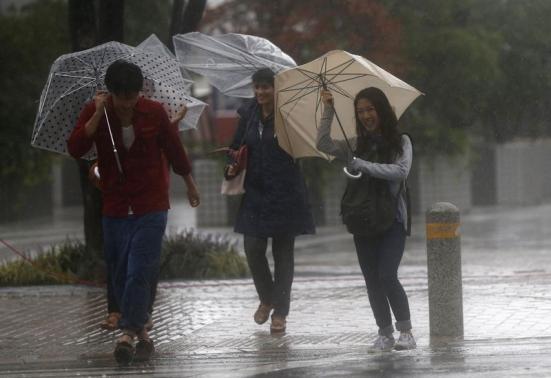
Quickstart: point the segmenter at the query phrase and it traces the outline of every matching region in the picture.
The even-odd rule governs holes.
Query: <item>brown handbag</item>
[[[225,170],[224,175],[226,179],[230,180],[238,176],[247,166],[248,150],[247,145],[243,144],[236,150],[228,149],[227,153],[233,162],[226,166]],[[233,174],[229,176],[228,170],[229,172],[230,167],[233,167]]]
[[[88,178],[91,183],[98,189],[101,191],[102,189],[102,183],[101,176],[99,170],[98,162],[96,161],[90,168],[88,174]]]

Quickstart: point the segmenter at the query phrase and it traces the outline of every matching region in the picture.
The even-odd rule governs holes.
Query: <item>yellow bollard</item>
[[[441,202],[435,204],[427,211],[426,216],[427,261],[428,283],[430,338],[462,338],[464,334],[463,323],[462,281],[460,237],[460,213],[457,207],[450,203]]]

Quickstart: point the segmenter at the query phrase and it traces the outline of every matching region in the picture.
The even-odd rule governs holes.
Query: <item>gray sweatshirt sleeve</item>
[[[346,162],[350,161],[352,157],[352,154],[345,141],[336,140],[332,139],[330,135],[332,122],[334,117],[334,111],[332,107],[326,106],[324,109],[317,135],[316,148],[322,152],[326,153]],[[355,143],[351,140],[351,144]]]
[[[375,163],[356,158],[355,164],[357,169],[364,173],[376,178],[397,182],[401,182],[407,178],[412,165],[412,146],[410,138],[406,135],[402,135],[402,144],[403,152],[394,162],[390,164]]]

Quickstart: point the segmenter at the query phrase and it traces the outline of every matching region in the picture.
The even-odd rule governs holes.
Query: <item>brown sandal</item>
[[[134,360],[140,362],[149,361],[155,350],[153,340],[149,339],[140,339],[136,345],[135,350]]]
[[[111,331],[118,329],[118,323],[122,315],[118,312],[112,312],[107,315],[107,316],[102,322],[99,327],[106,330]]]
[[[118,340],[116,344],[114,352],[114,356],[116,360],[119,365],[125,366],[129,365],[132,361],[134,357],[135,349],[133,345],[134,335],[129,333],[124,333]]]

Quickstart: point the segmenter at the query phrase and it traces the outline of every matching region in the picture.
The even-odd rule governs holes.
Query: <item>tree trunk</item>
[[[98,44],[114,40],[123,42],[124,10],[124,0],[99,0],[99,5],[96,12],[95,2],[88,0],[69,0],[68,5],[69,25],[71,37],[72,51],[79,51],[93,47]],[[92,278],[100,278],[104,276],[103,257],[102,213],[102,200],[100,191],[92,185],[88,179],[88,172],[92,162],[81,159],[76,161],[79,172],[84,211],[84,233],[86,248],[89,254],[80,263],[78,272],[81,277]]]
[[[172,52],[174,50],[172,40],[172,36],[179,34],[183,34],[197,30],[203,15],[206,5],[206,0],[188,0],[187,4],[184,8],[184,0],[174,0],[173,4],[171,22],[169,32],[170,39],[168,45]]]
[[[103,260],[103,242],[101,218],[102,199],[100,191],[91,184],[88,179],[88,171],[92,162],[80,159],[76,161],[79,173],[84,212],[84,236],[86,247],[88,254],[85,258],[81,260],[78,270],[79,275],[89,278],[98,278],[98,272],[102,272],[101,265],[99,262]],[[79,51],[90,48],[96,45],[97,38],[96,17],[94,2],[87,0],[69,0],[68,5],[69,24],[72,49],[74,51]]]
[[[98,27],[98,34],[97,43],[100,44],[111,41],[123,42],[124,38],[124,0],[99,0],[98,19],[99,22]]]

